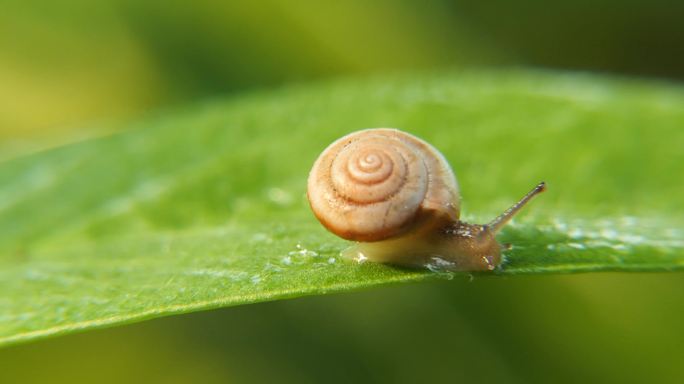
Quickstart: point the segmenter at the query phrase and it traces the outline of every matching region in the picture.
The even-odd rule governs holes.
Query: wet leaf
[[[270,300],[359,289],[382,284],[451,277],[455,274],[399,269],[383,265],[353,263],[338,256],[347,243],[326,232],[311,215],[305,197],[305,180],[311,164],[325,146],[347,132],[368,127],[398,127],[420,136],[440,149],[455,168],[462,190],[465,219],[486,223],[542,179],[550,188],[499,236],[501,241],[514,244],[494,275],[594,271],[664,271],[684,268],[681,165],[684,161],[684,90],[675,87],[584,75],[517,72],[476,72],[426,76],[355,80],[287,88],[210,103],[136,123],[123,133],[77,143],[0,163],[0,332],[0,344],[10,344],[70,332],[125,323],[177,313]]]

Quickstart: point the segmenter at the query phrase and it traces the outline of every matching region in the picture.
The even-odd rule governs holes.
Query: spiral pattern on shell
[[[316,161],[309,176],[307,193],[312,210],[321,223],[332,232],[345,239],[361,241],[377,241],[399,235],[412,227],[421,213],[432,212],[443,214],[453,220],[457,220],[459,213],[458,189],[454,175],[443,156],[433,147],[412,135],[393,129],[370,129],[349,134],[330,145]]]

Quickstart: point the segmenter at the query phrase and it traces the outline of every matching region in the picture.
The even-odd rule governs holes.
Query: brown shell
[[[326,148],[316,161],[309,175],[307,195],[314,214],[327,229],[345,239],[360,241],[378,241],[401,235],[415,226],[425,214],[435,214],[453,221],[459,218],[459,196],[457,183],[453,172],[444,158],[434,147],[414,136],[395,129],[378,128],[355,132],[341,138]]]

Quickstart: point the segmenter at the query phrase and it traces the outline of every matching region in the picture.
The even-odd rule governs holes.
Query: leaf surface
[[[598,271],[663,271],[684,269],[684,237],[682,233],[684,90],[676,87],[585,75],[518,71],[490,71],[351,80],[288,88],[207,103],[131,125],[128,131],[0,162],[0,345],[177,313],[307,295],[346,291],[390,283],[454,277],[452,273],[400,269],[389,266],[343,260],[338,254],[349,244],[324,231],[310,212],[305,197],[305,183],[310,166],[325,146],[350,131],[371,127],[397,127],[422,137],[442,151],[457,173],[463,197],[463,217],[469,221],[488,222],[541,180],[547,180],[549,191],[536,200],[500,236],[501,241],[513,244],[495,275]]]

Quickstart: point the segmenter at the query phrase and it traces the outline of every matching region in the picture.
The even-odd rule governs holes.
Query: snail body
[[[460,221],[460,196],[456,178],[444,156],[430,144],[410,134],[394,129],[377,128],[355,132],[339,139],[326,148],[316,161],[309,175],[307,194],[313,212],[320,222],[331,232],[345,239],[359,242],[343,254],[349,257],[406,266],[425,266],[436,259],[443,268],[466,271],[493,270],[501,261],[501,248],[494,236],[527,201],[546,188],[542,182],[520,201],[487,225],[470,224]]]

